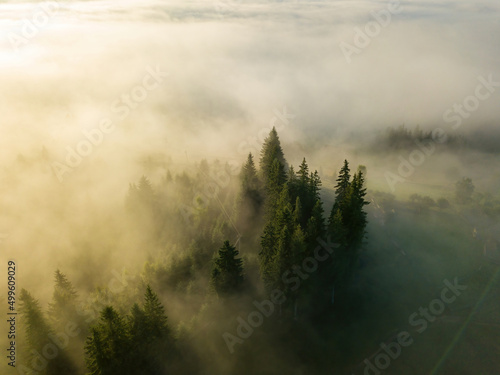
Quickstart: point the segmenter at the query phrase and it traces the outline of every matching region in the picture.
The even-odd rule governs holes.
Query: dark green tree
[[[343,205],[346,203],[350,188],[350,178],[351,178],[349,166],[348,161],[344,159],[344,164],[340,171],[336,181],[337,181],[335,188],[335,193],[336,197],[334,205],[335,208],[339,208],[343,209]]]
[[[367,218],[367,214],[363,208],[370,203],[365,200],[366,194],[366,189],[364,186],[364,177],[362,171],[358,169],[358,172],[354,175],[351,187],[349,207],[350,211],[350,222],[348,222],[348,242],[350,246],[356,249],[361,246],[366,233]]]
[[[317,246],[319,238],[324,238],[325,234],[325,221],[323,216],[324,212],[322,201],[319,199],[317,199],[312,211],[311,215],[308,220],[306,227],[306,238],[308,245],[309,250],[307,254],[311,255],[313,250]]]
[[[55,270],[55,283],[52,300],[49,304],[48,314],[49,320],[53,329],[56,333],[64,333],[70,326],[72,330],[79,333],[79,336],[73,337],[69,337],[66,350],[72,361],[82,367],[84,363],[84,357],[81,349],[82,339],[86,337],[88,333],[85,321],[85,317],[80,314],[77,309],[78,303],[78,296],[72,284],[65,275],[59,270]]]
[[[271,171],[272,165],[276,159],[283,167],[284,172],[287,164],[284,155],[278,135],[274,126],[267,138],[264,141],[260,156],[260,172],[265,182]]]
[[[347,284],[351,277],[357,263],[359,255],[359,251],[362,245],[366,230],[367,220],[367,215],[363,207],[369,203],[365,200],[366,192],[364,185],[364,177],[361,169],[357,170],[350,182],[350,173],[347,160],[345,161],[337,179],[336,194],[336,199],[329,217],[328,230],[330,237],[335,243],[341,245],[335,250],[335,255],[329,264],[329,270],[323,270],[322,276],[326,284],[336,288],[341,294],[346,288]]]
[[[259,226],[258,222],[260,218],[262,209],[264,202],[264,196],[260,181],[258,177],[252,154],[250,152],[247,161],[244,165],[240,174],[240,182],[241,186],[239,199],[238,202],[238,227],[251,230],[253,226]]]
[[[314,202],[318,200],[320,200],[320,191],[322,183],[319,175],[316,169],[314,172],[311,172],[309,180],[310,184],[310,194]]]
[[[301,206],[302,206],[301,215],[298,222],[300,223],[303,228],[305,228],[308,218],[311,212],[313,199],[310,194],[310,187],[309,168],[307,164],[305,157],[301,164],[297,173],[297,182],[296,197],[300,198]],[[295,196],[291,196],[291,199],[295,200]]]
[[[244,192],[251,192],[260,190],[260,185],[253,157],[252,153],[249,153],[247,160],[243,167],[240,175],[241,183],[241,187]]]
[[[276,204],[276,213],[274,218],[269,220],[264,232],[261,243],[262,250],[260,254],[261,273],[264,283],[269,291],[275,288],[282,286],[281,278],[283,273],[290,264],[291,260],[293,259],[291,249],[291,239],[296,223],[294,219],[294,210],[290,202],[290,198],[287,185],[285,185]]]
[[[273,127],[269,135],[265,140],[261,151],[260,160],[260,175],[263,182],[263,186],[266,194],[266,210],[268,215],[272,217],[276,209],[275,203],[279,197],[282,188],[287,180],[287,165],[276,129]]]
[[[273,270],[272,279],[269,288],[270,290],[277,288],[284,292],[286,296],[288,293],[287,285],[284,284],[281,276],[283,275],[285,271],[290,270],[293,265],[294,259],[294,255],[292,252],[292,248],[291,244],[292,240],[292,233],[288,225],[284,225],[281,230],[281,233],[279,234],[276,248],[276,253],[273,260]]]
[[[51,340],[51,337],[55,337],[54,332],[47,321],[41,309],[37,300],[33,298],[29,292],[22,288],[19,298],[20,306],[20,312],[24,326],[24,332],[26,340],[25,352],[29,353],[27,357],[29,366],[36,370],[38,374],[49,375],[56,375],[77,374],[79,373],[76,367],[71,361],[67,353],[64,349],[56,347]],[[54,358],[48,359],[43,357],[44,349],[46,353],[49,349],[52,357],[54,354]]]
[[[365,230],[367,223],[367,215],[363,207],[369,203],[365,200],[366,192],[364,185],[364,177],[361,169],[354,174],[352,181],[350,181],[350,172],[347,159],[339,174],[336,187],[336,198],[329,217],[329,232],[335,239],[349,251],[355,251],[361,244],[365,234]]]
[[[299,196],[297,196],[295,202],[294,210],[293,211],[293,215],[294,221],[295,223],[300,225],[301,221],[302,221],[303,211],[301,201]]]
[[[291,239],[291,258],[289,262],[289,268],[285,271],[293,269],[293,266],[297,266],[301,265],[303,260],[307,255],[308,250],[308,246],[306,242],[306,237],[300,225],[297,225],[294,230]],[[308,291],[303,287],[296,290],[291,290],[291,285],[287,285],[285,291],[288,299],[296,301],[300,294],[304,294]],[[279,276],[282,277],[283,273]]]
[[[128,319],[129,323],[129,329],[132,345],[131,351],[132,365],[135,374],[154,375],[162,372],[175,352],[174,343],[167,321],[167,316],[157,294],[147,285],[144,297],[144,302],[142,308],[138,304],[134,304],[131,310],[131,315]]]
[[[348,197],[351,188],[349,163],[345,160],[337,178],[337,183],[335,187],[335,200],[329,216],[328,222],[329,232],[332,237],[342,246],[346,246],[346,238],[348,234],[345,225],[348,220],[349,214],[349,207]]]
[[[284,172],[284,166],[276,158],[271,167],[270,172],[267,179],[266,186],[266,213],[269,218],[272,218],[275,214],[278,207],[278,203],[281,192],[286,182],[286,176]]]
[[[131,355],[132,341],[128,331],[128,327],[123,318],[113,307],[109,306],[102,309],[99,323],[90,329],[90,334],[87,338],[85,349],[87,367],[90,375],[97,375],[134,374],[134,369]]]
[[[165,314],[164,308],[159,299],[157,294],[152,291],[151,287],[148,284],[147,286],[144,298],[144,307],[143,305],[144,314],[147,324],[145,328],[144,334],[149,337],[159,338],[160,339],[168,336],[170,332],[167,322],[167,317]]]
[[[268,221],[268,222],[264,228],[263,233],[261,239],[261,250],[259,254],[261,276],[263,280],[265,285],[269,288],[273,281],[273,267],[272,263],[274,258],[275,252],[276,237],[275,236],[276,231],[274,223],[272,221]]]
[[[218,253],[218,257],[214,261],[214,267],[212,271],[212,284],[216,292],[220,296],[225,296],[233,294],[241,290],[244,281],[242,259],[238,258],[239,252],[234,246],[230,245],[229,241],[225,241]]]
[[[301,201],[305,203],[307,213],[308,200],[309,186],[309,168],[304,157],[302,162],[297,173],[298,185],[298,196],[300,197]]]
[[[64,331],[66,325],[70,322],[81,326],[81,319],[76,310],[77,294],[72,284],[60,270],[55,270],[55,285],[52,300],[49,304],[49,317],[55,329]]]
[[[293,167],[292,164],[289,168],[287,176],[287,182],[286,182],[289,192],[291,199],[296,199],[297,196],[298,198],[298,187],[299,189],[298,183],[298,179]]]

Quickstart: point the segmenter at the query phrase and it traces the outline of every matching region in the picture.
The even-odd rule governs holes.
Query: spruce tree
[[[266,209],[268,216],[273,216],[276,208],[275,203],[278,198],[282,188],[287,180],[287,165],[276,129],[273,127],[269,135],[265,140],[261,151],[260,164],[260,174],[266,195]]]
[[[345,233],[340,236],[334,232],[339,232],[339,224],[342,228],[341,232],[347,232],[347,223],[349,222],[350,212],[349,201],[351,192],[350,171],[348,162],[346,159],[343,166],[340,171],[337,179],[337,183],[335,187],[335,200],[329,218],[329,227],[330,231],[334,237],[342,237],[349,234]]]
[[[144,298],[144,307],[143,305],[144,314],[147,324],[144,333],[146,336],[158,338],[160,339],[168,336],[170,331],[167,322],[167,317],[165,314],[164,308],[159,299],[158,295],[153,291],[149,285],[147,286]]]
[[[324,213],[323,205],[321,200],[317,199],[312,211],[311,215],[308,220],[306,228],[306,238],[310,248],[309,254],[312,254],[312,252],[318,243],[318,239],[324,237],[325,233],[325,224],[323,215]]]
[[[329,234],[334,242],[340,245],[341,249],[346,247],[347,243],[346,235],[347,237],[346,229],[344,225],[344,222],[341,209],[337,208],[336,210],[332,210],[329,220]]]
[[[302,212],[299,221],[302,227],[305,227],[308,217],[312,208],[312,201],[311,197],[309,193],[310,184],[309,175],[309,170],[305,157],[301,164],[297,173],[297,195],[300,199],[302,206]]]
[[[298,179],[293,167],[291,164],[288,171],[286,184],[288,188],[291,200],[295,200],[298,196],[298,187],[299,189]]]
[[[362,244],[367,223],[366,213],[363,207],[369,203],[365,199],[366,191],[362,169],[358,169],[350,182],[350,178],[348,164],[346,160],[337,180],[336,193],[336,199],[331,211],[329,219],[328,231],[333,241],[341,245],[336,251],[332,261],[330,271],[325,274],[325,279],[328,284],[336,285],[340,290],[341,295],[345,289],[346,284],[350,278],[353,272],[358,259],[359,251]]]
[[[266,213],[269,218],[272,218],[276,212],[278,205],[278,201],[282,190],[285,185],[286,181],[286,176],[284,170],[284,166],[275,158],[271,167],[270,172],[267,179],[266,186]]]
[[[309,169],[305,158],[303,158],[303,160],[300,166],[299,165],[299,170],[297,173],[298,178],[301,184],[305,186],[306,186],[309,180]]]
[[[54,337],[54,332],[47,321],[38,303],[27,290],[22,289],[19,297],[21,318],[24,326],[24,332],[26,339],[26,344],[24,351],[28,353],[28,361],[27,365],[31,367],[40,374],[47,375],[57,375],[78,374],[78,370],[69,358],[67,352],[62,348],[57,348],[49,338]],[[48,359],[42,357],[45,349],[46,352],[49,345],[54,351],[54,358]]]
[[[49,317],[55,329],[64,331],[65,327],[68,323],[73,323],[79,326],[81,326],[83,322],[76,310],[77,294],[72,284],[60,270],[55,270],[55,283],[52,301],[49,305]]]
[[[292,233],[288,225],[284,225],[278,237],[276,252],[273,261],[273,267],[272,284],[268,286],[272,289],[277,288],[284,292],[286,297],[287,293],[288,295],[287,285],[283,284],[282,275],[293,266],[294,256],[292,252],[292,248],[291,244],[292,238]]]
[[[273,164],[276,159],[285,169],[287,164],[284,155],[277,132],[274,126],[267,137],[264,141],[260,156],[260,172],[265,182],[270,173]]]
[[[275,232],[276,238],[279,236],[284,225],[290,226],[293,222],[293,218],[292,211],[293,213],[293,208],[290,202],[290,197],[287,185],[285,185],[280,194],[278,199],[276,203],[276,210],[273,222],[276,231]]]
[[[301,224],[303,213],[301,201],[299,196],[297,196],[295,202],[294,210],[293,212],[294,222],[299,225]]]
[[[247,161],[244,165],[240,174],[240,185],[241,183],[240,195],[238,201],[238,209],[239,223],[238,227],[249,227],[249,229],[258,224],[264,201],[264,197],[260,181],[258,177],[252,154],[248,155]]]
[[[230,245],[229,241],[225,241],[218,253],[218,257],[214,261],[214,267],[212,271],[212,284],[216,292],[220,296],[225,296],[233,294],[241,290],[244,281],[243,272],[242,259],[238,258],[239,252],[234,246]]]
[[[80,367],[83,367],[84,361],[83,353],[81,349],[82,342],[80,341],[88,335],[87,325],[83,316],[77,311],[78,301],[78,296],[72,284],[60,270],[55,270],[55,285],[52,300],[49,304],[48,317],[54,331],[60,333],[65,332],[70,325],[79,333],[79,337],[70,337],[66,350],[71,358],[73,362],[77,363]]]
[[[144,297],[144,302],[142,308],[138,304],[134,304],[131,310],[131,316],[128,318],[129,322],[129,329],[132,345],[131,352],[132,366],[135,374],[154,375],[162,372],[165,366],[168,365],[167,360],[172,358],[174,351],[173,340],[167,322],[167,317],[157,294],[147,285]]]
[[[41,309],[38,301],[32,297],[30,293],[24,289],[22,289],[19,296],[20,306],[20,313],[24,328],[27,346],[26,351],[30,353],[28,360],[31,364],[37,353],[40,354],[43,348],[48,342],[48,336],[51,332],[49,325]],[[46,371],[42,371],[42,373],[47,373]]]
[[[293,266],[299,266],[307,255],[307,248],[306,237],[300,225],[296,225],[292,235],[291,242],[291,254],[292,258],[290,262],[291,268],[287,269],[289,270],[293,269]],[[299,289],[294,291],[290,289],[287,291],[291,299],[296,300],[300,294],[305,292],[306,290],[303,286]],[[284,276],[282,274],[280,277]]]
[[[292,233],[295,226],[294,214],[292,206],[289,201],[290,199],[287,186],[285,185],[276,204],[276,211],[275,216],[272,220],[270,219],[264,231],[261,244],[262,248],[261,257],[261,274],[268,290],[272,290],[280,285],[283,268],[288,263],[291,258],[291,253],[290,242]]]
[[[261,250],[259,254],[260,268],[261,276],[266,286],[272,285],[273,275],[272,264],[275,252],[275,248],[276,240],[275,235],[276,231],[274,223],[270,220],[264,228],[263,233],[261,237]]]
[[[359,169],[353,178],[350,209],[352,213],[350,226],[351,232],[350,244],[356,248],[360,247],[366,232],[367,218],[367,214],[364,210],[364,206],[369,204],[369,202],[365,200],[366,193],[366,189],[364,186],[364,177],[362,171]]]
[[[310,193],[314,200],[320,200],[320,193],[321,185],[322,185],[320,177],[317,170],[313,171],[315,172],[311,172],[309,179],[310,185]]]
[[[129,330],[133,344],[135,345],[136,342],[140,341],[141,337],[143,337],[143,332],[146,332],[148,329],[148,324],[143,308],[140,307],[138,303],[134,303],[131,309],[131,313],[128,319]]]
[[[345,210],[346,197],[349,193],[350,187],[350,171],[348,161],[344,159],[344,164],[340,171],[336,181],[337,181],[337,185],[335,187],[335,195],[336,195],[333,212],[335,212],[338,207],[343,211]]]
[[[113,307],[107,306],[101,312],[100,320],[97,325],[91,328],[85,347],[86,361],[89,374],[94,375],[134,374],[134,369],[131,354],[132,343],[127,326],[124,319],[120,315]]]
[[[298,194],[302,201],[306,203],[306,208],[307,206],[308,197],[309,183],[309,169],[305,158],[303,158],[303,160],[301,164],[297,173],[298,183],[299,185]]]
[[[242,190],[246,192],[250,191],[254,191],[259,189],[259,182],[257,172],[254,161],[252,153],[249,153],[247,161],[244,165],[240,176],[241,182],[241,186]]]

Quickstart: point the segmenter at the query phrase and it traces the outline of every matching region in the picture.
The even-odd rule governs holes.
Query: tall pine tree
[[[260,174],[266,194],[266,206],[268,216],[273,216],[276,209],[275,203],[279,197],[282,188],[287,180],[287,165],[276,129],[273,127],[269,135],[265,140],[261,151],[260,160]]]
[[[134,374],[133,362],[131,356],[132,341],[125,320],[113,307],[109,306],[103,309],[101,313],[100,320],[97,325],[91,328],[85,347],[86,361],[89,374],[94,375]]]
[[[239,252],[234,246],[230,245],[229,241],[225,241],[218,253],[218,257],[214,260],[214,267],[212,271],[212,284],[216,292],[220,296],[227,296],[235,293],[241,290],[244,281],[242,259],[238,258]]]
[[[260,227],[260,222],[264,201],[264,196],[262,188],[251,152],[248,156],[247,161],[244,165],[240,174],[240,192],[237,204],[238,222],[238,228],[243,228],[242,232],[252,232],[255,227]]]
[[[336,187],[336,198],[330,214],[328,229],[329,234],[334,241],[340,245],[335,254],[332,264],[330,272],[324,274],[328,284],[336,285],[340,290],[341,294],[345,288],[357,264],[360,248],[364,239],[367,222],[366,213],[363,207],[369,203],[365,199],[366,191],[362,169],[358,169],[350,182],[350,172],[347,160],[346,160],[339,174]]]
[[[19,297],[20,305],[20,312],[23,324],[27,347],[23,350],[28,353],[28,366],[37,371],[38,374],[47,375],[55,375],[78,374],[78,370],[69,357],[67,353],[63,348],[59,348],[51,341],[51,337],[55,337],[54,332],[47,321],[39,305],[39,302],[26,290],[22,289]],[[49,353],[48,358],[45,353]]]
[[[134,369],[133,374],[155,375],[163,372],[168,363],[176,352],[164,308],[159,299],[158,295],[147,284],[142,308],[138,304],[134,304],[129,319],[129,330],[132,344],[131,351],[132,365]]]
[[[273,127],[267,138],[264,141],[260,156],[260,172],[265,182],[269,175],[273,164],[274,160],[278,160],[279,163],[285,168],[287,165],[281,145],[276,129]]]

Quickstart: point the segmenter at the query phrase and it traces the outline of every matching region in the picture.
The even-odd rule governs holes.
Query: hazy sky
[[[407,1],[399,3],[376,1],[141,1],[2,2],[0,6],[0,98],[0,158],[3,201],[11,209],[30,208],[43,194],[43,189],[54,192],[54,176],[43,164],[21,169],[18,157],[21,153],[29,166],[36,162],[44,146],[48,162],[67,164],[69,153],[88,139],[83,132],[95,132],[104,121],[107,130],[64,177],[64,184],[76,183],[83,202],[90,188],[99,193],[113,192],[112,198],[122,202],[130,181],[136,180],[143,172],[136,162],[149,153],[164,154],[180,164],[203,157],[244,158],[254,137],[260,142],[272,124],[278,125],[281,139],[288,148],[302,150],[298,142],[316,144],[322,152],[334,152],[324,146],[341,140],[353,131],[362,133],[397,125],[452,128],[442,120],[444,113],[469,95],[474,95],[479,76],[500,82],[500,4],[496,1]],[[462,122],[459,132],[496,127],[500,117],[499,88]],[[376,31],[365,48],[356,43],[355,36],[369,24]],[[347,59],[340,45],[358,48]],[[374,26],[374,12],[381,14],[383,26]],[[8,186],[16,186],[16,200],[7,194]],[[278,119],[284,108],[289,116],[287,124]],[[301,155],[287,155],[291,160]]]
[[[97,127],[101,119],[112,116],[112,103],[141,83],[149,67],[158,66],[169,75],[157,89],[148,92],[148,98],[122,120],[98,148],[99,156],[111,162],[113,156],[157,147],[172,154],[188,152],[192,156],[231,148],[270,124],[275,109],[286,107],[296,116],[281,136],[291,140],[306,128],[308,135],[340,134],[351,129],[384,127],[399,124],[438,126],[446,110],[474,92],[478,77],[491,75],[500,82],[500,4],[496,1],[404,1],[399,4],[399,13],[392,13],[390,22],[348,63],[339,45],[343,42],[354,46],[356,31],[374,19],[371,12],[387,9],[390,3],[379,1],[142,1],[59,1],[57,10],[44,20],[41,6],[48,3],[3,2],[0,6],[1,43],[0,47],[1,147],[2,158],[37,149],[43,144],[58,158],[64,158],[67,146],[74,146],[82,139],[81,130]],[[461,128],[496,125],[500,113],[497,94],[483,103]],[[26,21],[38,19],[35,35],[26,38]]]

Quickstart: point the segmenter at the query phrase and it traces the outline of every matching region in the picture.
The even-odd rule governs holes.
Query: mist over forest
[[[500,4],[495,0],[390,1],[86,0],[33,1],[5,0],[0,5],[0,274],[2,280],[0,342],[3,351],[2,374],[87,375],[144,374],[243,375],[314,374],[494,375],[500,373],[500,106]]]

